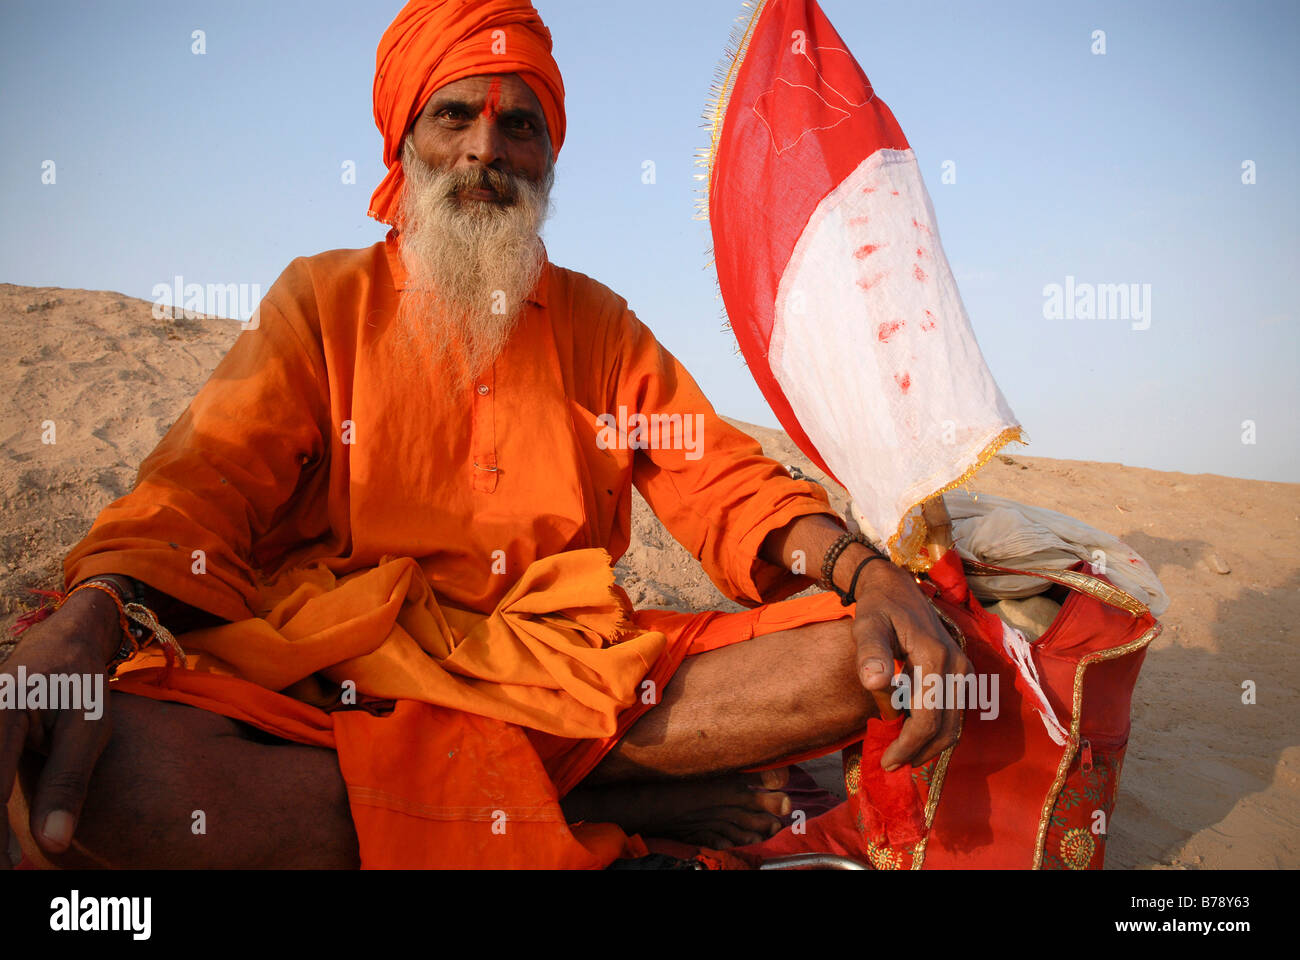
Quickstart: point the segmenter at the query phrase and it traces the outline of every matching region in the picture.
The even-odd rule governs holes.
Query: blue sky
[[[1299,482],[1300,317],[1291,294],[1300,262],[1298,126],[1300,2],[894,2],[823,0],[824,8],[909,136],[929,185],[946,249],[986,358],[1032,440],[1029,454]],[[375,45],[400,3],[325,0],[69,3],[58,0],[7,0],[0,8],[0,210],[0,282],[116,290],[146,299],[177,274],[201,283],[257,283],[264,291],[293,257],[376,242],[385,230],[365,217],[369,194],[384,173],[370,104]],[[721,302],[707,264],[708,228],[694,218],[693,153],[707,141],[700,117],[738,2],[535,0],[552,31],[568,91],[569,134],[558,163],[555,210],[545,236],[553,261],[592,275],[619,292],[693,373],[720,412],[752,422],[777,425],[722,326]],[[1135,330],[1129,320],[1045,319],[1044,287],[1076,283],[1150,283],[1150,329]],[[1106,31],[1106,55],[1092,53],[1094,29]],[[192,54],[192,31],[204,30],[206,54]],[[57,183],[41,184],[45,160],[56,162]],[[357,183],[342,183],[344,162],[356,162]],[[656,183],[642,183],[644,161],[656,162]],[[956,184],[940,182],[944,163],[955,164]],[[1255,443],[1242,443],[1244,421],[1253,421]],[[1254,162],[1255,184],[1241,182],[1246,161]]]

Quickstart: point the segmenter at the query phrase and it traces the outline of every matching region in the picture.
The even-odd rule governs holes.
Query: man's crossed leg
[[[93,773],[71,848],[52,857],[39,849],[28,828],[28,806],[46,758],[39,748],[24,751],[17,786],[9,803],[9,822],[27,855],[35,862],[74,867],[357,867],[360,859],[344,782],[333,750],[280,741],[237,721],[199,709],[114,692],[110,699],[111,734]],[[642,717],[585,780],[562,800],[567,819],[617,823],[630,833],[672,837],[716,848],[759,841],[775,832],[789,806],[780,772],[746,775],[738,772],[844,740],[875,715],[874,702],[859,680],[856,645],[847,618],[776,632],[687,658],[664,690],[662,702]],[[207,829],[199,834],[191,828],[200,813]]]

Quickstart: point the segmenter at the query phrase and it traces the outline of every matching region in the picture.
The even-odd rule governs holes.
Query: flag
[[[755,0],[737,28],[707,115],[712,143],[699,159],[707,167],[704,215],[710,220],[718,279],[729,322],[753,377],[787,433],[808,457],[848,491],[867,533],[915,570],[925,568],[923,502],[962,484],[1002,447],[1022,434],[980,351],[940,240],[936,218],[916,157],[898,123],[815,0]]]

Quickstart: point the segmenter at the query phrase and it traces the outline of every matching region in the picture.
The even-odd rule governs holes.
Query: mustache
[[[494,193],[504,204],[512,204],[517,201],[526,184],[524,177],[489,168],[477,170],[450,171],[447,175],[447,198],[454,199],[462,190],[484,190]]]

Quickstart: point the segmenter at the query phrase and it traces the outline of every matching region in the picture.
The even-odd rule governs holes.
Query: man
[[[390,172],[373,197],[371,215],[396,227],[383,244],[294,261],[262,303],[257,329],[245,332],[143,467],[135,490],[106,509],[65,562],[69,599],[24,636],[4,671],[98,673],[125,656],[104,721],[73,711],[0,711],[0,789],[8,795],[21,768],[8,819],[30,857],[78,865],[599,866],[640,849],[626,834],[673,837],[717,849],[770,837],[790,807],[782,772],[741,773],[853,738],[875,714],[897,656],[933,674],[970,671],[911,577],[844,536],[820,486],[791,479],[753,440],[721,421],[689,375],[616,295],[591,279],[547,262],[538,235],[565,126],[562,83],[544,24],[525,0],[414,0],[396,18],[379,45],[374,104]],[[725,593],[753,609],[741,614],[636,611],[613,581],[612,562],[627,549],[632,484]],[[955,713],[916,710],[883,762],[890,766],[926,761],[955,739]],[[184,666],[157,645],[123,650],[123,612],[136,593],[185,648]],[[656,445],[609,430],[622,408],[665,426]],[[806,587],[825,557],[837,592],[805,600],[777,602]],[[680,443],[685,423],[698,424],[702,456]]]

